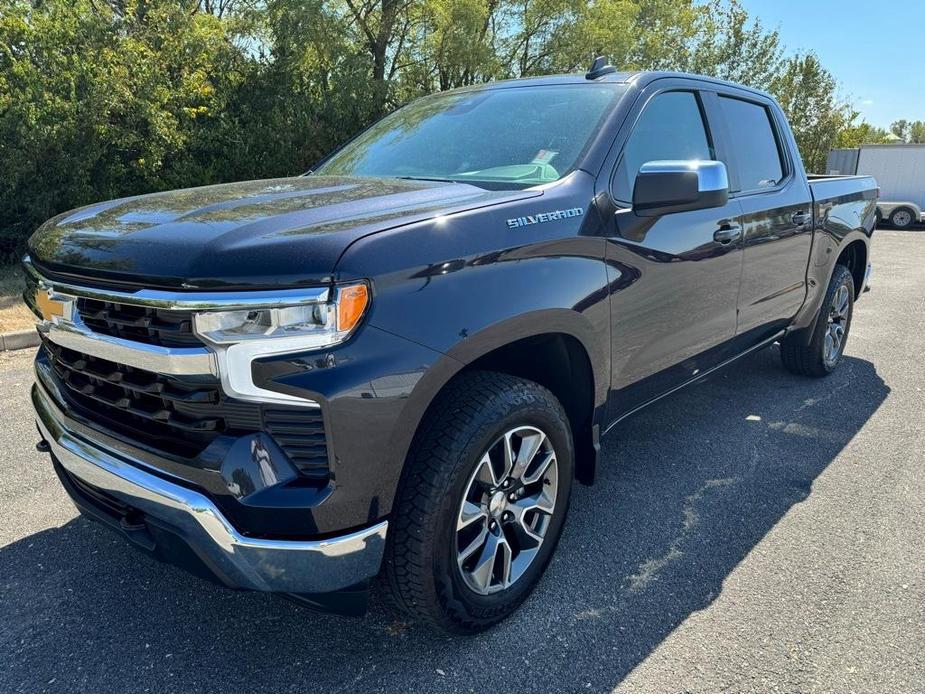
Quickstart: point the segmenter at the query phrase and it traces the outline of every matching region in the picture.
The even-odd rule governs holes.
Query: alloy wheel
[[[826,364],[830,366],[835,364],[841,356],[850,316],[850,297],[848,285],[842,284],[835,293],[830,308],[824,342],[824,357]]]
[[[556,508],[558,492],[558,464],[555,450],[548,436],[537,427],[521,426],[508,431],[491,444],[481,457],[467,484],[457,517],[456,530],[457,564],[465,584],[473,591],[481,595],[488,595],[508,588],[521,578],[537,556]]]

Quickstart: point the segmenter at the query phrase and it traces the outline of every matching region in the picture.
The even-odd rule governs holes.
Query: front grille
[[[44,350],[68,405],[77,410],[80,415],[133,442],[182,458],[195,458],[217,437],[224,434],[234,436],[263,431],[272,436],[302,474],[312,479],[326,479],[329,474],[327,448],[321,410],[271,407],[226,398],[217,379],[199,380],[181,379],[127,366],[65,348],[43,339]]]
[[[59,382],[65,386],[65,394],[87,418],[149,446],[181,457],[195,457],[219,434],[238,431],[258,431],[261,425],[259,406],[224,399],[218,380],[186,381],[119,364],[68,349],[45,340],[44,347]]]
[[[92,331],[129,340],[166,347],[185,347],[202,346],[202,342],[192,331],[192,311],[169,310],[150,307],[116,303],[85,298],[78,298],[77,309],[83,321]]]

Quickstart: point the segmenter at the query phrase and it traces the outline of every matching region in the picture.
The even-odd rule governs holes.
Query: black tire
[[[785,337],[781,342],[781,357],[784,366],[794,374],[815,377],[823,377],[832,373],[841,361],[849,333],[853,313],[855,290],[853,278],[848,268],[842,265],[836,265],[825,296],[819,311],[809,344],[804,344],[800,336],[796,334]],[[840,320],[843,330],[836,357],[832,359],[827,347],[826,336],[832,324],[829,319],[833,315],[833,305],[842,288],[847,288],[847,313],[845,318]]]
[[[899,207],[892,211],[889,218],[891,226],[897,229],[907,229],[913,226],[916,220],[916,216],[915,211],[907,207]]]
[[[384,582],[395,604],[421,623],[451,633],[461,634],[481,632],[506,618],[526,599],[545,570],[558,542],[567,511],[574,470],[574,447],[567,415],[558,400],[545,388],[534,382],[499,373],[474,371],[459,375],[435,401],[420,428],[407,461],[390,521],[383,571]],[[545,535],[535,555],[518,580],[492,594],[480,594],[467,585],[462,568],[457,564],[460,504],[472,488],[476,473],[493,444],[515,427],[535,427],[544,432],[558,462],[554,510],[545,521]]]

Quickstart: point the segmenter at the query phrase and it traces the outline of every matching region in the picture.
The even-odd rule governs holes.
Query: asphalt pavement
[[[925,233],[877,231],[873,246],[873,289],[858,304],[844,362],[827,380],[802,379],[785,372],[773,347],[636,415],[606,438],[596,486],[576,486],[561,545],[537,591],[514,617],[483,636],[450,639],[407,624],[376,599],[367,618],[349,619],[317,614],[272,596],[224,590],[134,552],[116,535],[78,517],[55,478],[47,457],[34,451],[36,433],[26,400],[31,379],[29,351],[0,355],[0,692],[602,692],[716,692],[725,691],[924,692],[925,682]]]

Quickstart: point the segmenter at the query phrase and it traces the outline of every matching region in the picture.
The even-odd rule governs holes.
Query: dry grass
[[[0,333],[31,329],[34,325],[33,315],[23,303],[21,296],[24,287],[20,269],[18,265],[2,265],[0,269]]]

